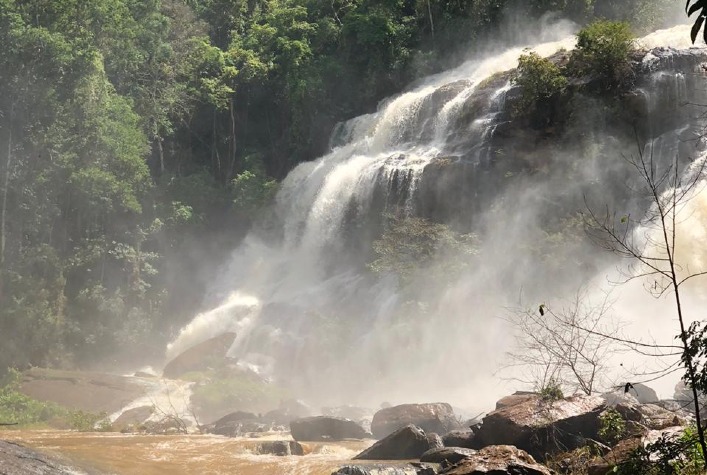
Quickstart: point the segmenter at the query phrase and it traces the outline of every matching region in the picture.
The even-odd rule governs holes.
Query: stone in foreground
[[[81,473],[75,469],[64,466],[59,462],[46,455],[15,443],[0,440],[0,474],[5,475],[69,475]]]
[[[501,445],[486,447],[475,454],[444,471],[440,474],[449,475],[482,475],[486,474],[501,475],[551,475],[550,470],[546,467],[537,463],[528,453],[513,446]]]
[[[439,472],[439,468],[433,464],[417,463],[410,463],[406,464],[393,466],[383,464],[345,465],[331,475],[437,475]]]

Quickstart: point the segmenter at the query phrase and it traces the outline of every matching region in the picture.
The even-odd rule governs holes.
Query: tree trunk
[[[427,0],[427,6],[429,19],[431,31],[431,35],[433,42],[434,40],[435,32],[433,19],[431,7],[430,0]]]
[[[164,152],[163,148],[162,139],[160,136],[155,136],[155,140],[157,144],[159,156],[160,170],[160,176],[164,175],[165,171]]]
[[[231,180],[234,176],[236,161],[237,148],[236,135],[235,110],[233,97],[231,97],[229,103],[229,107],[231,127],[231,136],[230,140],[231,144],[231,153],[229,170],[228,172],[227,181]]]
[[[8,125],[7,154],[4,170],[2,193],[2,203],[0,206],[0,302],[4,301],[4,279],[6,242],[7,238],[6,234],[7,210],[7,201],[11,169],[13,160],[12,154],[13,140],[12,130],[13,114],[14,105],[11,105],[7,123]]]

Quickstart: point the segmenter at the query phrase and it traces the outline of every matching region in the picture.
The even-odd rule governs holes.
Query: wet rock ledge
[[[95,470],[90,472],[79,470],[74,467],[69,467],[52,457],[15,443],[0,440],[0,475],[77,475],[81,474],[88,475],[100,475]]]

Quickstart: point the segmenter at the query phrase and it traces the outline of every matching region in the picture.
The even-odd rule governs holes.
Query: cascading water
[[[562,276],[528,267],[524,245],[545,231],[537,224],[564,200],[579,198],[587,186],[604,181],[614,166],[602,162],[618,140],[606,127],[582,131],[597,143],[580,149],[572,140],[544,154],[541,141],[533,142],[534,150],[513,150],[516,167],[490,177],[488,170],[506,159],[495,138],[509,121],[505,102],[512,89],[507,76],[498,75],[515,67],[523,48],[513,48],[481,60],[471,60],[452,70],[429,78],[412,90],[382,103],[376,113],[358,117],[338,126],[331,139],[332,151],[319,159],[299,165],[285,179],[275,201],[276,222],[267,234],[256,230],[244,240],[221,277],[223,291],[237,289],[215,309],[198,315],[169,346],[169,356],[224,331],[234,331],[239,335],[229,352],[240,364],[287,383],[296,393],[312,400],[358,404],[378,404],[382,399],[405,402],[423,399],[442,399],[476,407],[497,394],[493,373],[509,337],[503,322],[493,317],[514,299],[528,279],[545,290],[561,284]],[[387,213],[415,217],[429,204],[429,188],[446,201],[455,201],[454,189],[430,181],[429,170],[442,170],[447,162],[455,165],[451,175],[474,176],[474,182],[463,182],[465,201],[459,200],[449,224],[475,222],[481,234],[481,250],[472,267],[452,282],[417,282],[419,292],[434,297],[413,304],[409,293],[401,292],[392,280],[373,277],[365,266],[372,260],[371,241],[379,236]],[[655,97],[668,94],[694,95],[694,83],[665,68],[666,53],[645,57],[645,68],[662,64],[642,90],[652,115],[666,105]],[[673,153],[677,142],[689,132],[685,122],[670,130],[658,130],[676,124],[658,121],[645,127],[665,153]],[[541,178],[527,176],[525,163],[562,163],[581,162],[574,174],[583,187],[560,182],[556,175],[539,165]],[[653,34],[641,40],[646,47],[683,45],[689,35],[684,27]],[[574,47],[574,37],[533,47],[543,57]],[[518,179],[509,187],[503,180]],[[475,207],[485,208],[479,217]]]

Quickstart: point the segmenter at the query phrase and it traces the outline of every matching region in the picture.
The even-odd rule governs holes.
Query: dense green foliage
[[[604,95],[619,97],[633,84],[634,72],[631,62],[631,55],[635,51],[634,38],[629,23],[603,20],[597,20],[584,27],[577,35],[577,45],[568,58],[564,55],[560,55],[553,59],[541,57],[533,52],[520,56],[518,68],[511,76],[512,82],[520,87],[520,96],[514,103],[514,114],[518,117],[528,119],[529,125],[536,128],[543,128],[567,122],[572,95],[576,92]]]
[[[105,413],[97,414],[81,411],[72,411],[54,403],[38,401],[21,392],[20,388],[21,374],[11,369],[0,381],[0,423],[7,424],[15,424],[22,428],[29,426],[49,426],[61,428],[68,428],[79,431],[110,430],[110,424]]]
[[[694,426],[685,429],[683,433],[676,435],[664,434],[655,442],[640,447],[633,451],[627,459],[615,467],[613,473],[624,475],[642,474],[649,475],[698,475],[704,473],[704,461],[696,430]]]
[[[577,37],[577,45],[572,54],[568,68],[576,75],[599,76],[603,90],[615,88],[622,89],[631,84],[633,72],[630,63],[630,54],[634,49],[634,38],[629,24],[621,22],[599,21],[591,24],[580,31]]]
[[[583,23],[598,15],[637,22],[641,4],[662,5],[664,1],[562,0],[513,1],[509,0],[450,1],[430,0],[107,0],[0,0],[0,227],[0,334],[5,335],[0,353],[0,367],[33,365],[72,365],[122,350],[137,357],[136,345],[158,349],[154,334],[168,338],[200,305],[205,282],[198,279],[199,271],[222,261],[274,194],[276,182],[300,161],[310,159],[325,149],[334,123],[373,109],[378,101],[422,75],[439,70],[455,60],[452,51],[463,51],[496,32],[509,12],[525,20],[558,10]]]
[[[556,103],[567,87],[568,81],[559,67],[549,59],[542,57],[532,52],[527,55],[522,55],[519,59],[519,65],[512,77],[512,82],[521,88],[521,98],[515,105],[515,113],[519,115],[530,113],[536,114],[535,121],[547,123],[555,116],[554,110]]]

